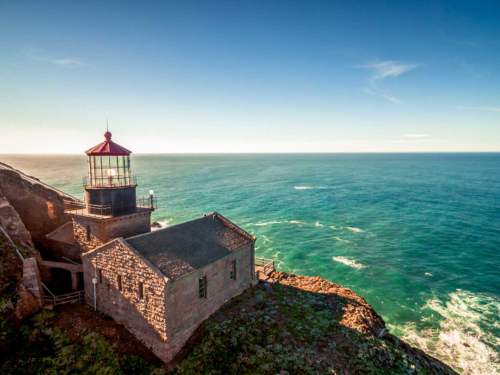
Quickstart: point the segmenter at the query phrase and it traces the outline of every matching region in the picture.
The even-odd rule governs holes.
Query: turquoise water
[[[275,259],[280,270],[309,275],[318,275],[349,287],[367,299],[384,318],[393,332],[436,355],[463,372],[470,374],[500,374],[498,353],[500,346],[500,154],[332,154],[326,155],[140,155],[133,158],[133,168],[139,179],[139,193],[145,194],[153,188],[161,206],[154,214],[154,219],[168,225],[191,219],[210,211],[218,211],[257,236],[257,255]],[[0,160],[26,171],[70,193],[81,196],[81,177],[86,173],[84,156],[1,156]]]

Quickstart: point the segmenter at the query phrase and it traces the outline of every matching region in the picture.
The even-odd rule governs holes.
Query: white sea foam
[[[268,236],[264,235],[258,236],[263,239],[261,240],[266,243],[271,242],[271,240]]]
[[[432,277],[433,275],[433,274],[429,272],[425,272],[424,275],[428,277]]]
[[[483,294],[477,294],[459,289],[449,295],[447,301],[432,299],[428,301],[424,307],[434,314],[438,314],[442,319],[439,323],[439,327],[422,329],[418,329],[415,324],[407,324],[403,329],[403,339],[444,361],[461,373],[470,375],[491,374],[500,374],[500,358],[495,349],[500,343],[498,335],[500,308],[500,298]],[[485,330],[484,327],[491,327],[491,330]]]
[[[328,187],[322,186],[314,186],[304,185],[300,185],[298,186],[294,186],[294,189],[297,190],[306,190],[321,189],[325,189]]]
[[[257,226],[265,226],[281,224],[288,224],[297,225],[301,226],[306,224],[306,222],[299,220],[287,220],[283,221],[279,220],[272,220],[274,221],[261,222],[255,223],[250,225]]]
[[[340,228],[335,225],[331,225],[330,228],[334,230],[337,230],[342,229]]]
[[[346,239],[344,239],[338,236],[335,236],[334,239],[340,242],[349,243],[350,243],[352,242]]]
[[[170,219],[166,219],[164,220],[160,220],[156,222],[161,226],[159,227],[152,226],[151,230],[154,231],[170,226],[171,221]]]
[[[360,263],[353,259],[347,258],[349,257],[339,256],[334,256],[332,259],[337,262],[341,263],[349,267],[359,270],[366,267],[366,266]]]
[[[280,221],[269,221],[267,222],[261,222],[253,224],[255,226],[266,226],[271,225],[283,223]]]
[[[323,227],[325,226],[318,221],[315,222],[315,227]]]
[[[344,228],[354,233],[363,233],[364,231],[365,230],[355,227],[348,226],[344,227]]]

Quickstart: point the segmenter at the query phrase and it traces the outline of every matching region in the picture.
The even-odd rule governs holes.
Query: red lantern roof
[[[131,151],[117,144],[111,140],[112,135],[110,131],[106,131],[105,135],[105,141],[87,150],[85,153],[90,156],[126,156],[131,154]]]

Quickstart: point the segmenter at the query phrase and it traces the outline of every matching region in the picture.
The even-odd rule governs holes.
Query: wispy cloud
[[[396,104],[402,103],[403,101],[395,96],[384,91],[380,86],[380,85],[384,79],[398,77],[415,69],[419,65],[415,64],[405,64],[398,61],[387,60],[385,61],[379,61],[372,63],[361,65],[357,67],[369,70],[371,74],[368,80],[368,86],[362,90],[367,94],[382,98]]]
[[[397,61],[381,61],[374,63],[361,65],[362,68],[366,68],[372,70],[373,73],[371,79],[372,81],[382,80],[389,77],[397,77],[414,69],[419,65],[413,64],[404,64]]]
[[[29,59],[63,67],[72,68],[80,67],[88,64],[79,59],[71,57],[52,57],[47,55],[44,50],[40,49],[32,48],[26,48],[22,50],[24,54]]]
[[[52,63],[52,64],[57,65],[71,67],[75,67],[85,65],[85,63],[84,63],[80,60],[72,58],[61,58],[59,59],[52,59],[48,61]]]
[[[488,112],[500,112],[500,106],[457,106],[457,109],[462,110],[485,111]]]
[[[383,92],[379,89],[374,89],[369,87],[365,87],[362,91],[367,94],[385,99],[395,104],[400,104],[404,102],[400,99],[385,92]]]

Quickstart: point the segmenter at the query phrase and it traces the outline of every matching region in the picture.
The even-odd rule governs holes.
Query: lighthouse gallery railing
[[[111,216],[113,211],[112,210],[112,205],[97,205],[87,204],[83,201],[79,200],[64,200],[64,209],[66,213],[70,213],[84,215],[90,212],[94,215]],[[136,207],[140,209],[151,209],[153,210],[157,208],[157,200],[156,196],[144,196],[136,199]]]

